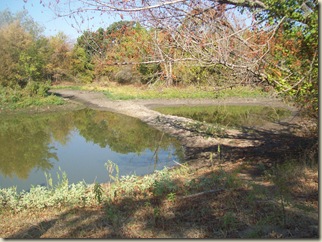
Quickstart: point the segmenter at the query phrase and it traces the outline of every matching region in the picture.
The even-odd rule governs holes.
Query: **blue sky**
[[[22,0],[0,0],[0,11],[8,9],[13,13],[25,10],[26,9],[31,17],[39,24],[44,27],[44,36],[50,36],[55,35],[59,32],[64,32],[72,40],[76,40],[78,36],[80,36],[82,31],[89,29],[94,30],[94,31],[100,27],[106,28],[112,23],[121,20],[118,16],[112,16],[102,15],[99,13],[86,13],[85,17],[93,20],[87,20],[81,24],[77,24],[73,18],[63,17],[57,17],[54,12],[50,9],[41,5],[39,0],[28,0],[26,3]]]

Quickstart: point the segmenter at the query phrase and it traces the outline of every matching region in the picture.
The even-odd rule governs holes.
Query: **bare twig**
[[[188,167],[181,164],[182,163],[176,162],[174,159],[173,162],[185,168],[189,168]]]
[[[215,190],[210,190],[194,194],[180,197],[177,199],[187,199],[194,198],[208,194],[215,193],[219,193],[225,190],[223,189],[217,189]]]

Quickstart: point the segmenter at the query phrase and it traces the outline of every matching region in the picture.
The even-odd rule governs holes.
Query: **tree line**
[[[85,31],[73,45],[64,33],[59,33],[55,36],[49,37],[43,37],[41,27],[30,18],[26,12],[14,14],[4,10],[1,16],[8,16],[2,18],[0,28],[0,53],[3,60],[0,69],[0,83],[2,87],[14,88],[18,87],[30,89],[32,95],[32,90],[37,91],[35,84],[44,82],[57,83],[64,80],[79,83],[90,83],[96,81],[115,81],[122,84],[137,83],[144,84],[158,82],[170,85],[181,83],[186,84],[194,83],[203,84],[220,85],[229,72],[225,66],[202,66],[190,60],[188,56],[184,58],[187,62],[175,60],[176,56],[182,56],[186,55],[173,42],[169,33],[164,30],[150,29],[144,27],[137,21],[121,21],[113,23],[106,29],[100,28],[95,31]]]
[[[194,84],[211,86],[256,85],[267,85],[288,98],[294,99],[301,106],[310,111],[310,115],[317,117],[318,99],[318,2],[313,0],[307,1],[288,1],[281,3],[275,0],[255,1],[236,1],[232,0],[222,1],[162,1],[156,2],[144,1],[140,3],[136,1],[119,2],[110,0],[103,1],[88,0],[82,1],[83,7],[66,14],[84,14],[88,8],[99,12],[110,13],[114,11],[126,13],[132,16],[132,21],[120,21],[112,24],[106,29],[100,28],[95,31],[85,31],[77,40],[75,44],[70,43],[65,35],[61,33],[53,37],[45,38],[40,33],[40,28],[25,14],[13,15],[7,12],[2,14],[1,27],[0,36],[1,47],[0,51],[4,60],[0,72],[0,85],[5,86],[17,86],[33,90],[38,88],[35,83],[47,81],[52,83],[64,80],[82,83],[116,81],[120,83],[137,83],[148,84],[157,82],[170,86],[176,84]],[[53,0],[51,6],[56,4]],[[64,1],[58,3],[62,6]]]
[[[201,80],[207,84],[212,84],[212,78],[215,73],[215,85],[218,85],[218,80],[222,80],[224,84],[233,80],[237,80],[237,84],[244,82],[266,83],[280,94],[289,99],[295,100],[308,114],[317,118],[318,114],[318,14],[319,2],[315,0],[280,1],[276,0],[160,0],[144,0],[140,1],[132,0],[121,1],[109,0],[88,0],[76,1],[75,5],[69,0],[51,1],[47,6],[55,11],[57,4],[61,7],[61,11],[56,11],[58,16],[75,16],[85,20],[88,10],[107,15],[117,14],[121,16],[127,15],[144,25],[154,32],[152,36],[153,55],[161,64],[165,82],[170,85],[178,81],[193,79],[197,81]]]

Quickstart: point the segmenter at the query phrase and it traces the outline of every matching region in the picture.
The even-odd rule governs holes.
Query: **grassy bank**
[[[273,94],[271,93],[265,92],[260,88],[251,87],[247,86],[237,86],[233,88],[219,89],[217,90],[211,87],[200,87],[196,86],[174,87],[159,86],[131,85],[120,85],[111,83],[107,86],[102,86],[98,84],[92,83],[94,84],[79,86],[71,86],[65,85],[61,86],[59,85],[52,87],[55,89],[71,89],[78,90],[99,91],[104,93],[106,97],[112,100],[119,100],[142,99],[172,99],[179,98],[177,99],[192,98],[208,98],[212,99],[217,98],[240,97],[248,98],[261,97],[267,97]]]
[[[0,87],[0,111],[22,109],[34,107],[52,106],[65,104],[65,102],[62,98],[52,95],[50,95],[46,92],[49,90],[49,86],[44,84],[35,84],[34,86],[22,89],[18,86],[11,88]]]
[[[36,87],[32,86],[33,87],[22,89],[16,86],[14,89],[8,88],[0,88],[0,110],[10,110],[23,109],[33,107],[38,107],[60,105],[65,104],[65,102],[62,98],[46,93],[50,89],[67,89],[103,92],[108,99],[115,100],[148,99],[182,99],[189,98],[194,99],[205,98],[210,99],[234,97],[248,98],[265,97],[271,96],[272,93],[265,92],[260,88],[255,88],[247,86],[237,86],[233,88],[215,90],[214,88],[193,86],[177,87],[134,85],[120,85],[111,83],[107,86],[103,86],[99,84],[92,83],[92,84],[78,86],[66,84],[64,85],[57,85],[49,87],[48,85],[43,84]]]

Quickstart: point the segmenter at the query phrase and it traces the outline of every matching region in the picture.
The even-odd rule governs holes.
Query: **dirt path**
[[[185,105],[189,106],[206,105],[258,105],[274,107],[283,107],[295,111],[294,108],[276,99],[264,98],[239,98],[217,99],[170,99],[134,100],[120,100],[116,101],[107,99],[103,93],[89,91],[69,90],[64,89],[60,90],[56,90],[50,91],[53,93],[67,99],[85,104],[86,105],[93,108],[112,111],[123,114],[140,119],[145,122],[155,118],[158,116],[163,115],[158,112],[151,110],[151,108],[163,106],[174,106]]]
[[[54,90],[53,93],[69,100],[81,103],[94,109],[105,110],[116,112],[137,118],[154,127],[179,139],[184,147],[186,155],[186,161],[197,161],[198,165],[208,160],[212,151],[217,151],[219,145],[228,151],[230,158],[232,158],[232,152],[238,153],[237,149],[247,150],[252,149],[256,150],[256,147],[262,147],[263,145],[280,146],[279,142],[276,143],[276,133],[292,133],[297,126],[296,123],[300,120],[295,116],[296,110],[292,107],[287,105],[277,99],[259,98],[254,99],[250,98],[245,99],[241,98],[219,99],[197,99],[145,100],[116,101],[107,99],[102,93],[88,91],[68,90]],[[165,106],[187,105],[191,106],[200,105],[260,105],[274,107],[283,107],[292,110],[294,114],[282,123],[272,123],[255,130],[240,131],[236,130],[226,130],[224,135],[220,137],[206,137],[205,134],[196,132],[196,130],[189,128],[196,121],[186,118],[168,115],[164,115],[151,109],[152,107]],[[288,139],[289,135],[284,137]]]

